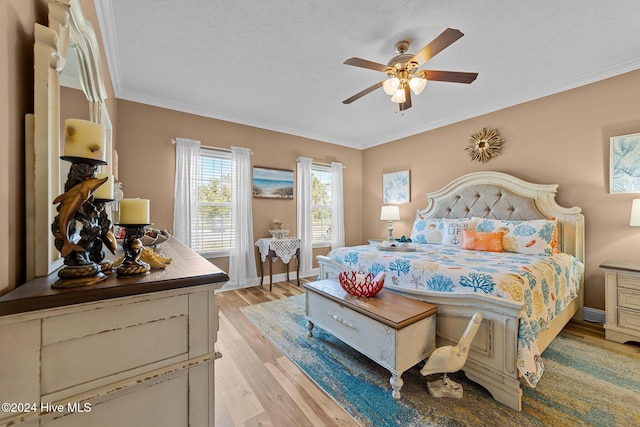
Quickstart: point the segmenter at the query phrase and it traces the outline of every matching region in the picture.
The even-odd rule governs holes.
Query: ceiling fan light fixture
[[[383,89],[387,95],[391,95],[390,96],[395,94],[400,85],[400,80],[396,77],[386,79],[383,83]]]
[[[406,97],[403,88],[398,88],[395,92],[391,98],[392,102],[400,104],[406,102]]]
[[[427,79],[422,78],[418,77],[412,77],[409,82],[409,85],[411,89],[414,93],[415,95],[419,95],[424,89],[427,83]]]

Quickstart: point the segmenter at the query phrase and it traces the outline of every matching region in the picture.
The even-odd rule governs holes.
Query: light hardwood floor
[[[218,336],[217,349],[224,356],[215,362],[215,421],[217,427],[275,426],[280,427],[359,426],[354,420],[267,339],[257,329],[240,310],[240,308],[302,293],[303,287],[297,287],[295,281],[274,283],[272,293],[268,289],[268,285],[218,293],[217,297],[220,309],[220,328]],[[603,326],[582,322],[571,322],[564,331],[586,340],[599,342],[619,351],[640,355],[640,346],[620,344],[604,340]]]
[[[220,309],[220,327],[218,335],[217,349],[223,356],[215,362],[215,427],[248,426],[302,427],[333,426],[359,426],[355,421],[266,338],[257,329],[241,311],[241,307],[295,295],[303,292],[303,287],[297,287],[295,281],[274,283],[272,293],[268,289],[268,285],[218,293],[217,298]]]

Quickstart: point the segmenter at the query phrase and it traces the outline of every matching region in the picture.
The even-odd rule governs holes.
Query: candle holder
[[[89,255],[89,251],[101,234],[101,228],[99,224],[100,213],[92,201],[93,192],[106,181],[95,177],[98,165],[107,164],[99,160],[63,156],[62,159],[72,162],[64,188],[65,192],[54,200],[57,205],[58,214],[54,219],[51,229],[55,239],[54,244],[64,259],[64,266],[58,273],[59,280],[51,286],[55,288],[68,288],[91,285],[107,279],[101,271],[100,265],[93,261]],[[79,234],[80,239],[74,243],[78,223],[82,224]]]
[[[122,245],[124,252],[124,258],[117,270],[117,276],[133,276],[143,274],[148,274],[150,270],[149,264],[140,260],[140,257],[144,248],[140,239],[145,233],[145,227],[151,224],[117,224],[125,228],[125,236]]]
[[[94,262],[100,265],[101,272],[105,274],[111,274],[113,271],[113,261],[104,260],[105,256],[105,252],[103,246],[107,248],[111,253],[115,255],[117,247],[117,242],[113,230],[113,226],[106,209],[107,205],[113,201],[113,199],[94,199],[93,203],[98,212],[98,224],[100,228],[99,238],[94,240],[89,250],[89,258]]]

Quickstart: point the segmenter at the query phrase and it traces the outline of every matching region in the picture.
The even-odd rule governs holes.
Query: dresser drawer
[[[636,275],[632,275],[621,273],[618,276],[618,287],[622,287],[630,289],[634,289],[640,292],[640,276]]]
[[[103,379],[120,374],[124,377],[144,367],[157,368],[188,358],[189,344],[189,307],[187,294],[173,297],[148,300],[142,300],[124,305],[109,306],[43,319],[42,325],[41,376],[41,392],[45,395],[76,386],[82,388],[99,386]]]
[[[636,331],[640,331],[640,312],[636,311],[623,309],[618,309],[618,325],[622,328],[632,329]]]
[[[624,288],[618,288],[617,298],[618,302],[618,307],[621,307],[631,309],[640,310],[640,290],[638,291],[633,290]]]

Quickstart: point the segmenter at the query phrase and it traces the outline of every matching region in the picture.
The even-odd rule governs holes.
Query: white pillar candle
[[[75,157],[91,159],[101,161],[106,163],[106,154],[104,149],[105,139],[103,126],[97,123],[89,121],[77,119],[67,119],[65,122],[65,146],[64,155],[70,157]]]
[[[107,176],[108,180],[99,187],[94,193],[94,199],[103,199],[110,200],[114,199],[114,179],[113,175],[110,175],[102,173],[97,173],[95,178],[101,179]]]
[[[119,201],[120,209],[119,216],[120,214],[119,223],[122,224],[150,224],[149,209],[150,204],[148,199],[126,198]]]

